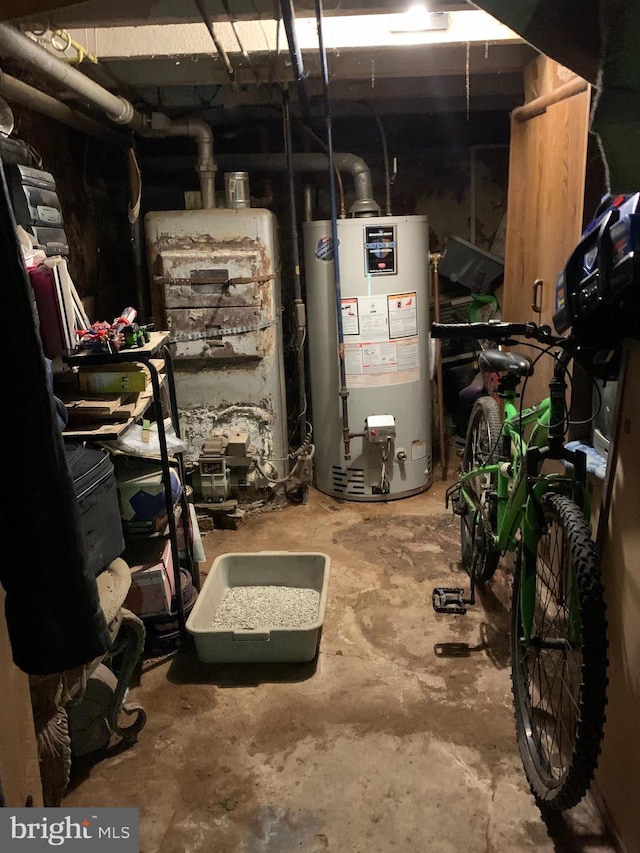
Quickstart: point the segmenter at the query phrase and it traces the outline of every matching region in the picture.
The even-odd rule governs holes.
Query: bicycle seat
[[[516,352],[507,352],[495,349],[482,350],[478,357],[478,366],[481,371],[492,373],[509,372],[518,376],[530,376],[533,372],[533,366],[531,361],[528,357]]]

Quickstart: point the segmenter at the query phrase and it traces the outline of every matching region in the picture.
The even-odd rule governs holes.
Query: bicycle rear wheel
[[[598,561],[588,525],[579,507],[566,496],[549,493],[540,500],[546,526],[540,533],[536,555],[523,553],[515,574],[512,604],[511,661],[517,742],[526,775],[533,793],[540,806],[560,810],[572,808],[581,800],[588,789],[597,765],[605,714],[607,678],[606,614]],[[528,589],[525,561],[535,559],[535,602],[524,595],[533,612],[530,640],[524,637],[521,587]]]
[[[495,529],[497,517],[497,473],[487,473],[468,479],[463,488],[474,497],[476,505],[475,511],[465,502],[461,502],[461,553],[462,563],[469,576],[480,582],[488,580],[494,573],[498,565],[500,553],[492,547],[487,534]],[[466,473],[479,467],[499,462],[499,448],[503,443],[501,438],[502,422],[499,406],[492,397],[482,396],[475,401],[468,424],[460,472]]]

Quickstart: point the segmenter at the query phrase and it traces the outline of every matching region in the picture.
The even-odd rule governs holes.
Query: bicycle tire
[[[496,502],[491,496],[497,494],[497,472],[468,480],[465,488],[475,490],[481,509],[473,512],[465,502],[461,507],[461,554],[462,564],[468,574],[478,582],[484,582],[491,578],[498,566],[500,555],[487,541],[485,521],[481,513],[486,512],[486,520],[491,529],[495,529],[497,518]],[[466,473],[476,468],[499,460],[499,448],[501,444],[502,420],[498,403],[492,397],[483,396],[476,399],[468,423],[461,466],[461,472]]]
[[[588,524],[580,508],[569,497],[549,492],[540,501],[546,524],[539,537],[535,557],[535,605],[530,642],[526,643],[522,626],[520,591],[524,559],[533,559],[535,555],[521,555],[514,577],[511,636],[511,674],[518,748],[531,790],[541,808],[562,811],[576,806],[587,792],[597,766],[604,725],[607,687],[607,632],[606,611],[598,561]]]

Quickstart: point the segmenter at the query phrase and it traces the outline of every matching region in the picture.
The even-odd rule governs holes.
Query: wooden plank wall
[[[554,310],[556,279],[580,238],[583,226],[583,207],[591,90],[582,80],[543,55],[528,67],[525,84],[526,104],[512,113],[504,292],[501,309],[505,320],[533,320],[551,324]],[[609,465],[605,504],[601,507],[598,540],[608,611],[610,654],[608,710],[601,759],[592,789],[623,853],[640,853],[640,527],[640,468],[637,461],[640,438],[640,344],[629,343],[626,353],[625,383],[616,418],[615,451]],[[551,358],[542,358],[527,385],[525,403],[530,404],[545,395],[552,370]],[[523,121],[517,120],[538,97],[554,100],[556,90],[578,92],[549,104],[546,109]],[[540,316],[532,312],[532,283],[537,278],[544,280]]]
[[[0,702],[0,778],[6,807],[25,807],[30,797],[32,806],[42,806],[42,792],[28,676],[16,667],[13,661],[4,613],[5,592],[0,586],[0,694],[3,698]]]
[[[609,681],[607,717],[599,767],[595,777],[595,789],[623,853],[640,853],[640,525],[640,467],[638,463],[638,449],[640,441],[640,342],[629,341],[625,348],[620,385],[622,389],[614,416],[614,446],[610,454],[605,497],[598,533],[598,540],[607,607],[609,642]]]
[[[533,320],[550,324],[554,309],[556,280],[581,235],[583,224],[583,206],[590,103],[590,88],[586,82],[547,57],[540,56],[528,66],[525,76],[526,104],[512,113],[504,280],[503,319],[511,321]],[[543,358],[537,363],[535,375],[527,381],[525,400],[529,405],[547,394],[547,382],[552,372],[551,358]],[[532,117],[521,120],[529,104],[567,90],[583,90],[535,112]],[[536,278],[543,281],[539,302],[542,306],[542,314],[532,311],[532,288]],[[524,353],[533,351],[523,348]]]

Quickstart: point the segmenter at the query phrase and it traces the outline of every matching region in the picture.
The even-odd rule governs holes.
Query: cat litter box
[[[213,563],[186,623],[187,630],[193,637],[198,658],[205,663],[256,662],[304,662],[312,660],[317,653],[325,612],[329,580],[330,558],[323,553],[264,551],[251,553],[231,553],[220,555]]]

